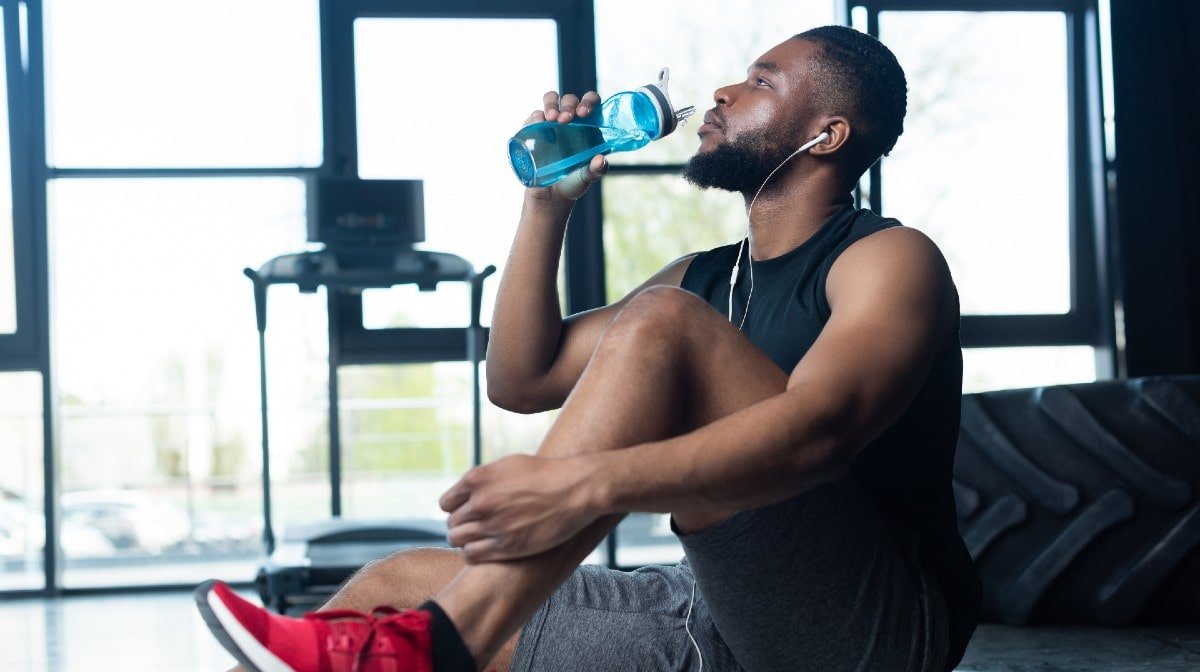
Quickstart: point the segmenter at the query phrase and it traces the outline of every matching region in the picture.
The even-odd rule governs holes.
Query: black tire
[[[1109,625],[1200,622],[1200,376],[1178,376],[970,394],[963,397],[963,414],[954,473],[960,530],[975,561],[984,587],[983,620],[1017,624],[1088,623]]]

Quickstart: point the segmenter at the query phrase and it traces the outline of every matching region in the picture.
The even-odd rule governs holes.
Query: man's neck
[[[837,209],[853,202],[850,194],[838,190],[826,181],[815,179],[811,175],[809,180],[791,180],[774,189],[764,190],[753,203],[749,230],[751,254],[755,260],[771,259],[786,253],[802,244],[814,235]],[[747,195],[747,204],[749,208],[752,195]]]

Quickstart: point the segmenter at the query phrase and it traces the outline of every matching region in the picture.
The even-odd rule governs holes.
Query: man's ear
[[[844,147],[849,140],[852,130],[848,119],[840,115],[821,118],[819,130],[812,135],[817,136],[823,131],[829,135],[827,140],[812,147],[808,153],[818,156],[826,156],[833,155]]]

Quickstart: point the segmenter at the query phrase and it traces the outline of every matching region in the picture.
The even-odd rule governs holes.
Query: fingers
[[[554,91],[550,91],[543,95],[543,110],[544,120],[555,121],[562,123],[567,123],[574,118],[587,116],[599,105],[600,101],[599,95],[594,91],[589,91],[581,98],[573,94],[561,95]]]
[[[588,166],[589,176],[592,182],[600,179],[607,171],[609,165],[605,155],[598,155],[593,157]]]
[[[466,545],[486,538],[486,532],[483,523],[479,522],[468,522],[462,524],[451,526],[448,535],[448,541],[452,546],[462,548]]]
[[[439,501],[439,505],[442,510],[449,513],[453,513],[469,500],[471,489],[461,478],[458,482],[443,494]]]
[[[540,110],[534,110],[525,120],[522,125],[527,126],[545,121],[546,121],[545,113]]]
[[[576,200],[582,196],[591,184],[597,181],[604,175],[608,168],[607,160],[602,154],[592,158],[588,165],[569,174],[561,180],[553,185],[552,189],[562,197],[571,200]]]
[[[601,101],[599,95],[594,91],[590,91],[585,94],[576,107],[576,112],[579,117],[587,116],[592,111],[598,107]]]
[[[472,520],[477,520],[481,517],[473,511],[469,500],[456,508],[447,519],[447,526],[451,528]]]
[[[475,564],[485,562],[501,561],[513,557],[504,554],[498,541],[492,538],[486,538],[468,543],[461,547],[464,553],[465,561],[469,564]]]

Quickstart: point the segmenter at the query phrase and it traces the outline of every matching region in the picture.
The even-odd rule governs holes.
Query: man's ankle
[[[456,626],[436,602],[429,600],[417,608],[431,613],[433,617],[431,628],[432,652],[432,661],[435,672],[476,672],[477,666],[472,656]]]

